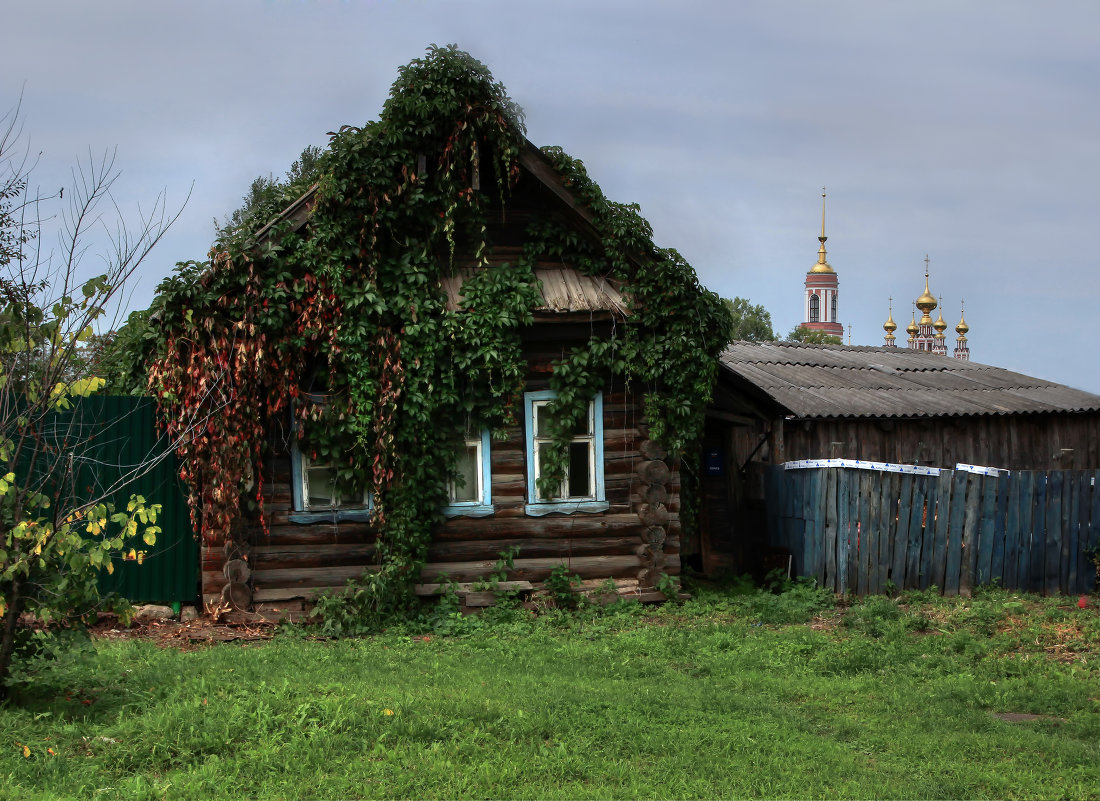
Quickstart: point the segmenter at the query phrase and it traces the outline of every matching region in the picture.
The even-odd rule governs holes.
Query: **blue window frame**
[[[602,512],[609,507],[605,492],[602,393],[597,393],[589,403],[587,415],[574,431],[569,447],[569,463],[565,477],[557,491],[547,498],[539,494],[537,484],[541,471],[542,455],[552,444],[545,425],[549,411],[549,404],[556,396],[556,392],[548,391],[528,392],[524,394],[526,433],[527,495],[526,514],[536,516],[553,513]]]
[[[491,516],[495,511],[491,498],[490,431],[484,428],[480,434],[465,439],[457,457],[457,474],[460,480],[450,479],[448,488],[449,502],[442,510],[446,517],[464,516],[473,517]]]
[[[334,459],[324,462],[312,460],[300,449],[297,437],[297,424],[295,423],[291,449],[292,499],[292,512],[289,516],[289,522],[300,524],[347,521],[370,521],[373,503],[372,494],[365,488],[351,492],[337,490],[336,465],[340,460]],[[314,402],[324,402],[324,395],[313,395]]]

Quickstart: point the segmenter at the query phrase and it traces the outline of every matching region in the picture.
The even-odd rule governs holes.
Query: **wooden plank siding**
[[[495,511],[490,517],[451,517],[438,526],[419,580],[432,583],[445,575],[456,581],[472,581],[490,575],[502,550],[519,548],[509,578],[542,582],[559,563],[584,578],[636,579],[650,587],[661,572],[676,576],[680,571],[680,478],[677,464],[671,464],[661,497],[668,495],[661,516],[668,518],[658,537],[639,517],[639,507],[646,503],[650,486],[637,472],[647,460],[640,450],[646,434],[641,392],[626,392],[621,385],[609,385],[603,393],[604,475],[607,510],[601,513],[551,514],[536,518],[525,514],[527,486],[526,441],[523,424],[506,431],[506,438],[490,443],[491,498]],[[275,446],[263,464],[266,529],[257,519],[248,526],[249,559],[254,602],[307,598],[323,589],[336,588],[372,567],[376,532],[368,522],[291,523],[291,457],[284,442]],[[222,572],[225,559],[221,546],[203,548],[203,594],[208,600],[218,597],[227,581]],[[563,357],[560,346],[555,354],[536,346],[528,354],[533,366]],[[533,373],[528,390],[539,389],[547,377]]]
[[[765,451],[756,451],[752,458],[774,464],[805,459],[841,458],[953,468],[957,462],[1015,470],[1100,469],[1100,414],[1092,412],[1054,414],[1017,414],[891,419],[848,418],[787,420],[782,427],[782,453],[775,446],[778,421],[737,428],[733,433],[733,459],[744,465],[762,438],[768,437],[772,445]]]
[[[1023,471],[990,475],[943,470],[938,477],[842,467],[787,470],[773,465],[765,472],[768,544],[794,553],[797,574],[813,577],[837,593],[878,594],[890,587],[926,590],[933,587],[948,595],[969,594],[977,587],[995,583],[1008,588],[1051,595],[1094,592],[1096,585],[1096,567],[1084,554],[1100,540],[1100,471]]]

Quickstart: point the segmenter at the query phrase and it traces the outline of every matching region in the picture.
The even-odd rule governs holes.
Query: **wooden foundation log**
[[[350,522],[346,523],[319,525],[300,525],[287,523],[285,519],[282,525],[271,524],[269,528],[269,533],[265,535],[257,525],[250,533],[255,547],[279,545],[283,546],[333,544],[363,544],[375,541],[375,531],[367,524]]]
[[[222,587],[221,596],[222,600],[236,610],[248,610],[252,602],[252,592],[249,586],[242,582],[229,582]]]
[[[656,549],[662,548],[666,540],[666,529],[661,526],[649,526],[643,534],[643,537],[649,545]]]
[[[621,555],[589,556],[567,558],[516,558],[513,569],[508,571],[508,579],[534,581],[544,581],[558,565],[565,565],[566,569],[584,578],[626,577],[633,574],[641,564],[638,557],[632,554]],[[455,580],[476,580],[488,576],[496,569],[494,561],[434,563],[426,565],[421,574],[421,581],[432,581],[445,574]]]
[[[642,462],[638,469],[638,474],[640,478],[650,484],[654,484],[663,485],[668,483],[670,478],[670,471],[668,466],[665,462],[657,460]]]
[[[527,517],[520,509],[518,515],[501,515],[498,509],[498,514],[484,518],[453,518],[447,521],[436,534],[437,541],[483,539],[512,537],[537,538],[549,538],[624,535],[637,530],[639,526],[637,515],[630,512],[603,514],[550,515],[542,517]]]
[[[662,504],[655,505],[643,504],[638,508],[637,517],[646,527],[651,527],[658,526],[663,527],[668,525],[670,517],[667,507]]]
[[[250,547],[248,543],[238,538],[233,540],[227,540],[222,547],[222,554],[226,560],[247,559],[250,551]],[[243,531],[242,534],[247,535]]]
[[[556,538],[542,538],[520,537],[463,541],[434,542],[429,549],[428,562],[444,562],[495,559],[500,552],[509,548],[518,548],[518,556],[526,558],[568,558],[576,556],[608,555],[629,553],[638,541],[637,536],[629,534],[608,537]]]
[[[543,581],[559,565],[565,565],[568,570],[584,578],[622,577],[633,575],[642,564],[635,554],[563,558],[516,558],[513,569],[508,571],[508,578],[512,580]],[[264,569],[257,567],[252,575],[257,594],[263,591],[265,599],[270,597],[270,590],[291,588],[301,590],[325,586],[339,586],[373,568],[367,565],[355,566],[341,566],[299,569]],[[421,582],[436,582],[445,577],[455,581],[474,581],[487,578],[497,570],[495,560],[429,563],[423,568],[420,578]]]
[[[662,505],[668,505],[669,493],[665,485],[649,485],[644,491],[643,496],[645,503],[651,506]]]
[[[320,543],[309,545],[290,545],[258,546],[254,549],[252,561],[253,566],[267,569],[305,567],[315,567],[330,565],[369,564],[374,560],[375,544],[336,544]]]
[[[251,570],[248,563],[242,559],[232,559],[225,562],[222,569],[223,576],[231,583],[236,583],[247,584],[251,574]]]

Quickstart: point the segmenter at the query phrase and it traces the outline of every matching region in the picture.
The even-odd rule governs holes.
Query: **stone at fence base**
[[[152,604],[146,604],[135,607],[134,612],[136,617],[144,617],[162,620],[171,619],[175,617],[175,612],[171,607],[162,605]]]
[[[195,606],[189,605],[181,607],[180,621],[185,622],[197,619],[200,615],[199,611]]]

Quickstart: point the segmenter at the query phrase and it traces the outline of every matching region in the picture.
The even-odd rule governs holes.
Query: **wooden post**
[[[968,487],[960,550],[959,594],[969,598],[975,585],[978,550],[978,537],[980,514],[983,501],[982,492],[985,476],[967,474],[967,483]]]
[[[838,502],[838,474],[842,468],[829,468],[825,490],[823,494],[824,504],[824,521],[823,544],[824,551],[823,568],[824,578],[823,585],[832,588],[835,593],[844,591],[837,580]]]
[[[775,464],[781,464],[785,461],[784,444],[784,422],[783,418],[777,418],[772,425],[771,438],[772,462]]]
[[[953,488],[951,500],[951,512],[948,529],[947,558],[945,569],[943,590],[945,595],[955,595],[959,594],[963,560],[963,531],[968,498],[967,494],[969,474],[961,471],[955,471],[953,478]]]

